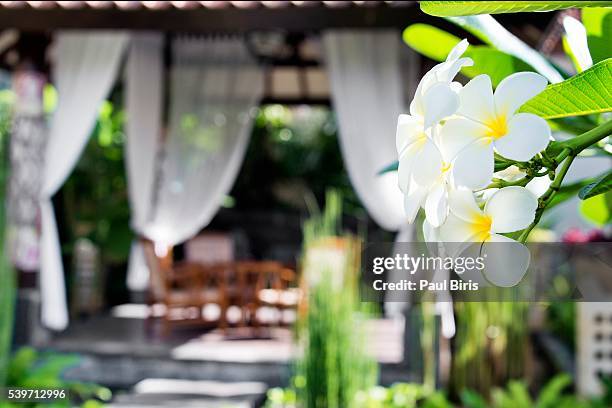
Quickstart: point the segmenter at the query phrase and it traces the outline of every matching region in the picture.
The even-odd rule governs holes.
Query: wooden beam
[[[225,32],[239,33],[255,30],[279,29],[292,32],[317,31],[332,28],[404,28],[412,22],[433,19],[420,12],[416,5],[402,7],[391,7],[387,6],[334,8],[320,6],[316,7],[302,7],[242,9],[235,8],[183,10],[179,9],[157,10],[142,9],[132,10],[106,9],[64,9],[0,8],[0,27],[38,32],[59,29],[116,29],[157,30],[179,32],[200,32],[204,33]]]

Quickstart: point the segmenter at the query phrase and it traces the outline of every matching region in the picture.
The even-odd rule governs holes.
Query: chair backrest
[[[190,262],[195,262],[207,265],[234,261],[234,247],[232,238],[229,234],[217,233],[205,233],[197,236],[186,242],[185,247],[185,259]]]

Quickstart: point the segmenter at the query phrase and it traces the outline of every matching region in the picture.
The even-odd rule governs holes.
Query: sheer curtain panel
[[[94,31],[59,32],[55,38],[53,79],[58,95],[58,105],[52,119],[46,150],[40,202],[41,208],[41,259],[40,282],[43,324],[54,330],[62,330],[67,326],[68,320],[65,293],[63,265],[55,217],[51,199],[67,178],[76,164],[95,124],[99,108],[114,83],[124,49],[128,38],[126,34]]]
[[[395,141],[396,124],[398,115],[404,111],[403,88],[400,73],[399,49],[400,45],[398,31],[329,31],[324,33],[323,42],[327,67],[331,83],[332,99],[338,122],[341,152],[352,184],[368,212],[377,224],[386,230],[397,231],[405,226],[406,219],[403,207],[403,196],[397,185],[397,174],[393,172],[379,175],[380,170],[397,160]]]
[[[131,228],[138,235],[142,236],[151,217],[154,200],[157,161],[161,144],[161,130],[163,95],[163,35],[159,33],[142,33],[132,35],[126,69],[126,90],[125,95],[126,113],[126,141],[124,154],[131,216]],[[132,245],[128,264],[127,285],[130,290],[141,291],[146,289],[148,282],[148,270],[140,244],[136,239]]]
[[[153,182],[152,205],[147,220],[141,227],[142,234],[162,246],[178,244],[195,235],[211,221],[231,188],[241,166],[248,143],[253,121],[263,90],[264,77],[262,68],[250,54],[242,39],[227,37],[201,38],[195,37],[175,38],[172,43],[172,64],[170,76],[169,111],[168,131],[163,143],[160,157],[161,163]],[[147,275],[132,279],[132,287],[144,288],[148,279]]]

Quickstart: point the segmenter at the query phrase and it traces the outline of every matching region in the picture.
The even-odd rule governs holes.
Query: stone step
[[[100,355],[88,353],[80,354],[81,359],[79,364],[65,371],[65,378],[69,380],[91,382],[101,384],[114,389],[130,389],[141,381],[150,378],[164,378],[180,380],[232,382],[256,382],[263,383],[270,387],[284,386],[288,383],[291,373],[291,362],[269,362],[245,363],[210,361],[197,361],[177,360],[169,358],[148,357],[127,355]]]
[[[242,408],[253,408],[261,406],[265,400],[265,394],[267,390],[267,385],[259,382],[235,382],[199,381],[153,378],[142,381],[135,385],[131,391],[119,393],[108,406],[117,408],[140,407],[171,407]]]

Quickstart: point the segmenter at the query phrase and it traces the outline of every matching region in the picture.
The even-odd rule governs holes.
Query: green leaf
[[[603,8],[597,7],[595,8],[589,8],[582,11],[582,20],[587,32],[587,39],[591,56],[595,64],[609,57],[612,53],[612,8]]]
[[[469,408],[487,408],[488,405],[484,398],[476,392],[469,390],[465,389],[461,391],[460,397],[461,401],[464,407]]]
[[[572,382],[571,377],[567,374],[559,374],[551,379],[544,387],[541,391],[536,406],[538,408],[555,408],[559,403],[563,390],[569,386]]]
[[[521,71],[535,71],[532,67],[515,57],[488,46],[476,46],[470,45],[464,56],[471,57],[475,64],[471,67],[464,67],[461,72],[470,78],[482,74],[488,74],[491,78],[494,87],[504,78],[513,73]],[[444,61],[449,53],[456,44],[460,42],[459,38],[442,30],[430,25],[418,23],[410,26],[404,30],[403,37],[406,44],[421,54],[436,61]]]
[[[580,213],[585,219],[599,227],[601,227],[609,223],[612,218],[612,192],[607,192],[607,193],[598,195],[590,198],[580,203]]]
[[[461,41],[458,37],[438,28],[427,24],[418,23],[408,26],[403,32],[403,39],[406,44],[419,53],[431,59],[438,61],[444,61],[451,50],[455,45]]]
[[[593,66],[587,70],[558,84],[549,85],[545,90],[522,106],[520,112],[533,113],[546,119],[550,119],[571,116],[577,116],[612,111],[612,94],[609,89],[612,85],[612,57]]]
[[[596,181],[591,183],[587,185],[581,189],[578,195],[580,199],[585,200],[592,197],[605,193],[612,190],[612,171],[597,179]]]
[[[474,77],[481,74],[489,74],[494,88],[506,77],[514,73],[524,71],[535,71],[533,68],[521,60],[513,56],[487,46],[470,46],[465,54],[466,56],[471,57],[474,61],[474,66],[470,67],[464,67],[461,72],[470,77]]]
[[[390,172],[397,171],[399,166],[399,161],[395,161],[382,169],[377,173],[377,175],[381,175]]]
[[[566,201],[576,196],[580,190],[588,184],[593,182],[595,178],[588,178],[570,184],[562,185],[561,187],[547,207],[549,209]]]
[[[533,49],[513,34],[507,30],[492,17],[488,15],[476,15],[478,16],[456,17],[449,17],[447,20],[459,26],[500,51],[513,56],[521,60],[532,67],[539,73],[548,79],[551,83],[555,83],[563,81],[563,77],[553,65],[537,51]]]
[[[514,13],[519,12],[550,11],[575,7],[579,8],[590,7],[604,7],[611,6],[612,2],[608,1],[421,1],[420,6],[422,11],[428,14],[441,17],[450,16],[462,16],[482,14]]]

